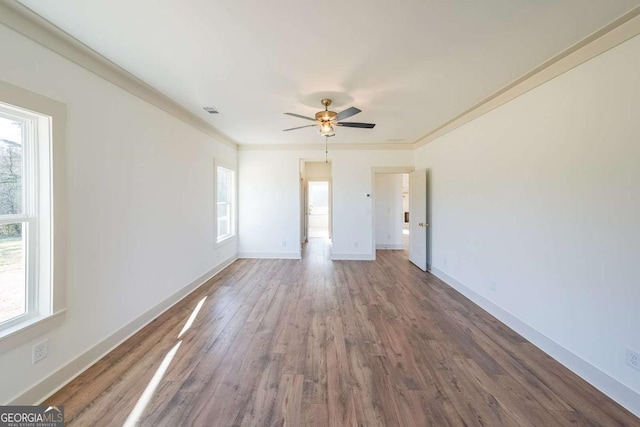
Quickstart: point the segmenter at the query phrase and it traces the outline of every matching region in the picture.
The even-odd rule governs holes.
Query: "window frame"
[[[214,224],[216,243],[217,245],[222,244],[236,237],[236,217],[235,219],[237,208],[237,177],[236,169],[225,163],[214,162]],[[229,233],[222,236],[219,235],[219,227],[220,219],[218,215],[220,203],[218,199],[218,186],[219,182],[218,173],[219,169],[231,172],[229,188],[230,192],[229,211]]]
[[[2,223],[28,223],[26,232],[26,250],[25,264],[28,285],[26,314],[21,315],[0,324],[0,354],[29,341],[63,323],[66,314],[66,220],[64,215],[66,204],[66,193],[64,159],[64,151],[66,120],[66,108],[65,104],[0,80],[0,104],[3,117],[26,120],[30,123],[23,138],[23,207],[21,215],[2,215]]]

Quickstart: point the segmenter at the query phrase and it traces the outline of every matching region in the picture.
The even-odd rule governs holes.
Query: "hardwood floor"
[[[329,261],[327,243],[314,239],[306,246],[304,260],[239,260],[94,365],[45,403],[64,405],[69,426],[131,425],[160,426],[357,426],[461,426],[640,425],[640,420],[534,347],[530,343],[439,280],[409,264],[402,251],[378,251],[378,261]],[[183,329],[197,306],[201,306],[188,330]]]

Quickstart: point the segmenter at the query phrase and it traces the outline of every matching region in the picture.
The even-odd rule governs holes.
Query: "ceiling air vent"
[[[219,114],[219,111],[214,107],[203,107],[204,110],[210,114]]]

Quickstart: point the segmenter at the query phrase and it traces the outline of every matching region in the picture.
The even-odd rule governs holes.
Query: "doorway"
[[[322,162],[300,159],[300,240],[302,253],[304,254],[303,246],[310,238],[319,239],[327,239],[330,246],[332,235],[332,181],[331,162],[322,161]]]
[[[307,234],[309,238],[330,238],[329,227],[329,198],[330,194],[329,187],[329,182],[325,181],[308,181],[308,202],[307,206],[308,218],[308,232]]]
[[[408,256],[409,244],[410,240],[408,222],[411,216],[409,209],[409,174],[416,170],[411,166],[399,166],[397,167],[372,167],[372,188],[373,192],[372,217],[372,259],[376,259],[376,250],[403,250]]]
[[[406,174],[392,173],[375,173],[374,187],[375,229],[375,238],[376,250],[401,250],[405,249],[405,242],[409,236],[404,234],[405,213],[409,210],[407,206],[406,210],[403,202],[405,197],[403,185]]]

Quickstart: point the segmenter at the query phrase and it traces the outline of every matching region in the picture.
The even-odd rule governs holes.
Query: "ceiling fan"
[[[355,115],[361,112],[360,109],[353,107],[348,108],[338,113],[328,110],[328,107],[332,104],[332,99],[322,99],[321,103],[326,109],[315,114],[315,119],[293,113],[284,113],[284,114],[316,122],[311,125],[302,126],[286,129],[283,131],[289,131],[309,127],[320,126],[319,133],[324,136],[330,137],[335,135],[335,127],[337,126],[357,128],[365,128],[370,129],[376,126],[375,124],[354,122],[343,122],[342,120]]]

